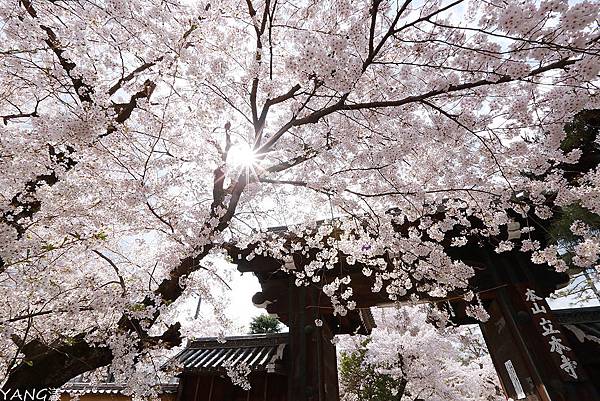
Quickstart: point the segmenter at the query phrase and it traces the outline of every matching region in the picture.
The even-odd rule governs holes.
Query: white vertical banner
[[[522,399],[526,398],[526,396],[523,389],[515,370],[511,360],[508,360],[504,363],[516,393],[517,399]]]

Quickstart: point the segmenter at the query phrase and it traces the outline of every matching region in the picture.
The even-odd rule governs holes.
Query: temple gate
[[[441,304],[448,309],[455,324],[479,324],[505,393],[515,400],[540,401],[600,401],[600,359],[584,362],[582,352],[589,353],[589,343],[582,347],[574,336],[554,315],[545,300],[552,292],[568,283],[569,275],[557,272],[547,266],[532,264],[527,255],[517,252],[499,254],[485,245],[450,251],[450,255],[476,268],[476,273],[469,282],[469,288],[475,289],[491,318],[485,323],[479,322],[465,314],[467,303],[458,292],[440,299],[431,296],[426,300]],[[291,251],[294,259],[284,263],[265,255],[250,255],[251,250],[231,247],[229,251],[241,272],[252,272],[259,280],[262,290],[253,297],[254,304],[279,317],[289,328],[291,360],[288,379],[288,401],[333,401],[339,399],[335,347],[330,340],[337,334],[369,334],[374,324],[368,308],[391,303],[385,294],[371,292],[373,281],[361,274],[361,265],[346,266],[344,274],[352,276],[353,299],[356,303],[356,309],[350,310],[346,316],[334,315],[330,300],[318,285],[296,286],[293,271],[301,271],[311,260]],[[324,281],[333,279],[339,272],[329,271],[325,276]],[[600,344],[591,347],[599,357]],[[409,301],[411,294],[407,294],[400,302]],[[571,311],[561,311],[564,319]],[[594,317],[600,322],[600,310]]]

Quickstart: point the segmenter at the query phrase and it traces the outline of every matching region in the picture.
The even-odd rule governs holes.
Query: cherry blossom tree
[[[390,400],[461,400],[504,400],[492,362],[477,334],[465,328],[456,328],[446,327],[439,329],[427,320],[427,314],[422,307],[402,307],[396,310],[379,310],[376,319],[378,326],[367,339],[362,336],[348,337],[340,341],[341,355],[341,370],[340,368],[342,400],[347,401],[367,399],[379,401]]]
[[[58,386],[79,373],[110,364],[129,375],[156,350],[180,344],[182,332],[173,312],[191,290],[216,303],[228,282],[213,263],[224,243],[255,244],[265,240],[264,229],[276,225],[294,226],[297,233],[313,233],[300,223],[344,215],[343,229],[349,232],[332,250],[325,227],[306,240],[325,251],[300,279],[319,285],[317,271],[338,264],[336,251],[346,253],[351,261],[368,262],[365,276],[387,264],[383,255],[389,250],[399,257],[389,271],[377,276],[392,299],[405,292],[410,277],[430,279],[426,291],[446,291],[465,285],[471,267],[450,258],[441,242],[462,246],[475,237],[493,239],[515,214],[528,221],[549,220],[558,209],[575,203],[597,215],[600,211],[597,162],[581,159],[587,149],[577,146],[565,152],[563,126],[577,114],[600,108],[597,92],[600,52],[597,2],[537,1],[295,1],[263,0],[204,2],[168,0],[109,1],[17,0],[1,2],[0,135],[0,369],[6,388]],[[516,248],[531,254],[533,261],[566,269],[557,247],[526,239],[496,243],[499,251]],[[582,222],[571,227],[580,239],[572,263],[595,266],[600,250],[597,232]],[[343,290],[348,301],[349,282],[343,278],[323,288],[332,296]],[[286,255],[273,239],[264,251],[284,260]],[[407,221],[411,229],[400,236],[392,226]],[[442,220],[427,217],[442,208]],[[531,227],[523,226],[520,233],[531,236]]]

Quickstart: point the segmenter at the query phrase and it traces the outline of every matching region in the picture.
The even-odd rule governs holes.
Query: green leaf
[[[47,252],[57,249],[53,244],[49,243],[47,243],[41,248],[45,251],[49,251]]]
[[[145,309],[145,305],[141,303],[137,303],[132,305],[131,305],[129,309],[134,312],[140,312],[144,310]]]
[[[94,235],[94,238],[104,241],[106,241],[108,237],[106,233],[102,231],[100,231]]]
[[[74,345],[76,342],[76,340],[72,337],[66,337],[63,341],[64,343],[70,346]]]

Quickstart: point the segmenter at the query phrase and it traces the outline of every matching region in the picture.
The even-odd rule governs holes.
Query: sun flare
[[[258,163],[258,158],[255,150],[251,148],[248,144],[235,144],[230,150],[229,157],[233,165],[237,167],[244,167],[249,168],[254,166]]]

